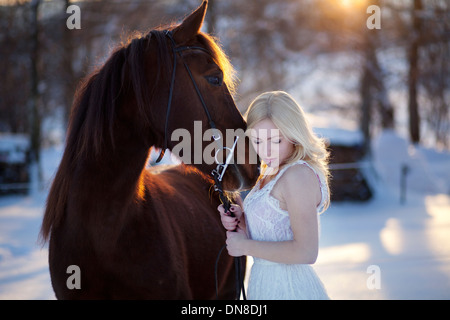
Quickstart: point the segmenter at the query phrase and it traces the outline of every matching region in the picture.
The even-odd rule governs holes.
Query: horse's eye
[[[220,76],[205,76],[206,80],[212,85],[217,86],[221,86],[223,82],[223,78]]]

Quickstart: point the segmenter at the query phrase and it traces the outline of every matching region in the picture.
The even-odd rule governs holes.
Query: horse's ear
[[[180,44],[188,40],[193,38],[195,35],[199,33],[203,23],[207,8],[208,2],[207,0],[204,0],[201,6],[199,7],[187,17],[183,21],[182,23],[173,30],[173,36],[176,43]]]

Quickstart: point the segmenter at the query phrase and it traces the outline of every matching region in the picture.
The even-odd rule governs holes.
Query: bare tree
[[[421,31],[421,22],[420,13],[423,9],[422,0],[414,0],[413,6],[411,14],[412,18],[412,40],[409,49],[408,59],[409,61],[408,87],[409,93],[409,100],[408,104],[409,110],[409,130],[411,141],[417,144],[420,140],[420,122],[418,102],[417,98],[418,96],[418,85],[419,69],[418,65],[419,57],[418,53],[419,51]]]
[[[421,101],[421,107],[423,115],[423,120],[434,136],[435,143],[439,147],[448,149],[450,146],[450,77],[450,61],[448,58],[450,55],[450,3],[447,1],[441,1],[435,0],[424,3],[423,11],[418,14],[422,20],[422,35],[420,41],[419,55],[420,63],[420,74],[419,83],[424,97]],[[430,139],[430,133],[426,135]]]
[[[30,2],[31,24],[30,28],[31,32],[30,40],[31,46],[30,56],[31,64],[30,73],[31,71],[31,84],[30,107],[30,130],[31,148],[30,150],[32,163],[33,162],[39,163],[40,159],[41,131],[41,114],[39,104],[40,104],[39,83],[39,74],[38,70],[39,56],[39,28],[38,17],[40,2],[40,0],[34,0]]]
[[[386,45],[382,40],[382,35],[380,30],[374,29],[371,30],[367,29],[364,31],[363,54],[362,52],[363,60],[360,87],[361,110],[360,123],[360,127],[364,137],[364,146],[367,152],[370,150],[371,133],[370,129],[374,122],[372,118],[372,113],[377,112],[381,120],[381,127],[384,129],[390,129],[394,128],[394,108],[389,100],[388,93],[385,83],[385,73],[379,61],[377,53],[377,49]],[[375,1],[375,4],[379,5],[379,1]]]
[[[29,124],[27,117],[28,112],[27,107],[30,85],[29,81],[30,77],[29,68],[30,64],[29,43],[29,32],[28,27],[30,20],[29,10],[27,5],[19,3],[11,3],[9,6],[0,6],[0,27],[2,31],[0,33],[0,73],[2,77],[0,88],[0,131],[16,133],[27,132]]]
[[[62,68],[61,72],[63,73],[62,81],[63,79],[63,86],[64,96],[63,94],[64,119],[67,125],[68,120],[70,113],[72,101],[76,86],[76,78],[72,63],[74,56],[74,50],[73,41],[72,37],[73,31],[68,29],[65,22],[67,18],[66,8],[70,5],[70,0],[63,0],[64,4],[63,11],[61,14],[62,18],[60,24],[60,28],[62,28],[62,47],[63,51],[61,56],[62,58]]]

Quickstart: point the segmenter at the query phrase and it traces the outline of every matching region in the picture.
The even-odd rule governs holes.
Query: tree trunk
[[[73,54],[72,36],[73,30],[69,30],[66,25],[66,20],[68,16],[66,12],[67,7],[70,5],[70,0],[64,0],[65,5],[63,9],[61,25],[63,29],[62,45],[63,49],[62,62],[63,85],[64,95],[64,119],[66,127],[67,127],[70,115],[73,97],[75,90],[76,84],[75,73],[72,66]]]
[[[418,59],[419,43],[421,27],[421,23],[420,12],[423,8],[421,0],[414,0],[414,5],[412,14],[413,28],[412,27],[413,37],[409,51],[409,76],[408,80],[409,90],[409,129],[411,141],[417,144],[420,140],[420,119],[418,109],[417,93],[418,69]]]
[[[364,140],[364,151],[366,152],[370,150],[370,134],[371,112],[371,103],[370,86],[371,88],[370,79],[370,71],[367,65],[365,65],[363,71],[360,89],[361,105],[360,125],[360,129],[363,134]]]
[[[39,37],[38,26],[38,11],[40,3],[40,0],[33,0],[30,5],[32,18],[31,21],[31,50],[30,54],[31,64],[31,90],[30,123],[31,145],[31,155],[33,161],[39,161],[40,151],[39,153],[40,145],[40,127],[39,98],[39,92],[38,83],[39,85],[38,66]]]
[[[38,183],[41,179],[40,160],[41,134],[41,116],[39,108],[40,98],[39,87],[39,73],[38,69],[39,51],[39,36],[38,15],[40,0],[34,0],[30,3],[31,13],[31,27],[30,25],[31,33],[31,49],[30,53],[31,67],[31,86],[30,109],[29,117],[30,125],[30,150],[31,164],[30,168],[34,168],[32,172],[34,176],[32,179],[34,183]]]

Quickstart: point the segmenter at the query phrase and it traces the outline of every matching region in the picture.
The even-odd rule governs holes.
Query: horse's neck
[[[101,205],[102,200],[107,204],[112,202],[117,203],[131,201],[142,192],[141,177],[146,164],[150,146],[141,139],[134,137],[130,134],[127,134],[116,137],[114,147],[105,145],[100,155],[96,157],[89,157],[77,163],[74,175],[75,190],[79,191],[79,195],[87,201],[95,198],[97,202],[96,206]]]

